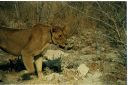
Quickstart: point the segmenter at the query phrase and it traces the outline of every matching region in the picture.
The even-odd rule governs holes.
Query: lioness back
[[[48,35],[49,31],[49,26],[41,24],[36,24],[38,25],[34,25],[31,29],[15,29],[3,27],[0,28],[0,48],[1,48],[7,52],[8,52],[14,55],[21,55],[21,52],[23,48],[27,45],[27,43],[38,41],[38,42],[42,43],[42,41],[48,41],[49,39],[49,33]],[[33,46],[37,47],[36,46],[38,47],[40,44],[37,44]],[[41,38],[42,36],[42,40]]]

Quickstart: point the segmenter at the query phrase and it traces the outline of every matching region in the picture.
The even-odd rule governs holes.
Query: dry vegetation
[[[103,85],[125,85],[126,83],[126,58],[127,60],[126,47],[127,47],[126,40],[127,35],[126,32],[126,2],[0,2],[0,25],[3,26],[12,28],[17,29],[25,29],[29,28],[35,24],[38,23],[51,24],[62,25],[60,26],[65,25],[71,30],[70,35],[68,40],[69,46],[72,46],[71,50],[63,50],[66,52],[70,53],[71,55],[67,57],[62,58],[62,65],[66,67],[65,68],[69,69],[76,68],[82,63],[86,63],[87,65],[90,69],[90,73],[98,69],[103,73],[102,77]],[[94,84],[97,85],[101,85],[99,84]],[[78,81],[80,82],[78,84],[82,81]],[[44,82],[47,83],[49,82]]]

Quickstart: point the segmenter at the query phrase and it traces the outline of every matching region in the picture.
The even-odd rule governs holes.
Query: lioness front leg
[[[35,72],[34,64],[33,63],[33,59],[32,55],[24,51],[22,51],[22,56],[23,62],[27,70],[30,74]]]
[[[43,76],[42,67],[43,58],[41,57],[39,57],[39,58],[35,60],[36,67],[39,80],[40,78],[41,80]]]
[[[40,78],[41,80],[43,76],[42,67],[43,58],[41,57],[40,57],[35,60],[35,61],[37,72],[39,80]],[[41,51],[45,51],[43,50],[46,49],[49,45],[49,43],[45,44],[44,43],[43,49],[42,47]]]

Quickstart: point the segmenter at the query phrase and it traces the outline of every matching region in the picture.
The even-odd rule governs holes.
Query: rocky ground
[[[61,49],[53,45],[51,45],[45,53],[43,57],[44,57],[43,71],[44,75],[42,79],[43,80],[38,80],[37,76],[34,75],[32,79],[28,80],[22,77],[23,72],[24,74],[25,69],[21,60],[18,61],[20,66],[21,67],[17,66],[19,69],[15,71],[14,69],[10,69],[8,62],[7,62],[10,56],[12,59],[12,56],[5,53],[0,53],[0,84],[51,84],[70,85],[126,85],[126,68],[124,64],[123,66],[124,60],[120,58],[119,53],[113,48],[110,45],[104,37],[99,35],[99,36],[92,30],[89,30],[84,33],[77,36],[71,36],[68,40],[68,44],[66,49]],[[98,31],[100,32],[98,33],[102,35],[102,32]],[[13,65],[17,65],[17,63]]]

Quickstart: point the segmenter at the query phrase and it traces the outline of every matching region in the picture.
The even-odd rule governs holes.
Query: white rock
[[[47,50],[45,54],[44,55],[47,59],[51,60],[59,58],[62,56],[67,56],[69,54],[62,52],[64,51],[58,50]]]
[[[89,69],[85,64],[82,64],[78,67],[77,71],[79,72],[79,76],[83,77],[88,73]]]
[[[43,79],[50,81],[54,80],[58,80],[62,79],[63,75],[61,75],[57,73],[54,73],[50,74],[44,77],[46,78]]]
[[[102,73],[98,70],[94,72],[93,78],[96,79],[102,76]]]
[[[49,81],[50,81],[54,78],[54,74],[50,74],[51,75],[48,75],[44,78]]]
[[[104,84],[103,83],[103,82],[101,78],[99,78],[103,75],[102,74],[98,69],[97,71],[92,74],[93,73],[89,73],[88,72],[87,77],[83,78],[83,82],[82,80],[81,85],[83,84],[88,85],[106,85]]]

